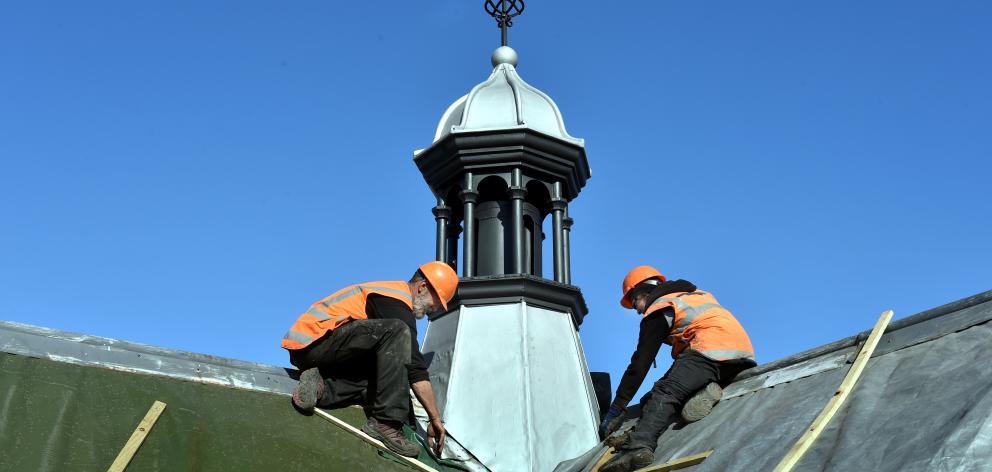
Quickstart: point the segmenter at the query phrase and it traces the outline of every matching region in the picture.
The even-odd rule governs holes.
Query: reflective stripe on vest
[[[324,299],[313,304],[306,312],[301,315],[282,339],[281,346],[287,349],[302,349],[328,332],[354,319],[368,319],[365,310],[367,298],[372,293],[400,300],[412,309],[412,299],[407,282],[397,281],[373,282],[345,287]]]
[[[305,345],[311,343],[314,339],[311,337],[304,334],[291,331],[288,331],[283,338],[300,343]]]
[[[696,291],[668,294],[655,300],[645,311],[645,316],[667,307],[672,307],[675,314],[670,323],[670,332],[664,341],[672,346],[672,357],[676,357],[689,347],[714,360],[749,359],[754,360],[753,348],[744,329],[728,310],[722,307],[712,295],[700,290]]]

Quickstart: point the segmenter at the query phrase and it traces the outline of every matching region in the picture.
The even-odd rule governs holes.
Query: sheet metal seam
[[[529,361],[528,338],[529,312],[527,303],[524,301],[518,305],[521,312],[521,340],[522,364],[524,372],[523,378],[526,380],[523,383],[525,405],[524,420],[524,443],[528,445],[526,453],[527,455],[526,462],[532,464],[536,455],[533,449],[534,443],[531,439],[534,435],[532,424],[532,396],[531,381],[532,383]]]

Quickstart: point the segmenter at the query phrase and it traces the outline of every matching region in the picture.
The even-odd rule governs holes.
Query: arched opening
[[[478,202],[508,200],[507,194],[508,182],[499,176],[493,175],[485,178],[479,182],[477,190],[479,194]]]
[[[476,275],[482,276],[502,274],[506,273],[505,263],[508,259],[507,236],[509,217],[509,211],[507,191],[508,186],[506,181],[498,176],[488,176],[481,181],[478,186],[479,197],[475,212],[476,226],[476,251],[475,258]]]
[[[526,184],[527,193],[526,198],[526,202],[529,203],[538,209],[543,219],[543,216],[551,212],[550,201],[550,194],[546,184],[537,180],[532,180]]]

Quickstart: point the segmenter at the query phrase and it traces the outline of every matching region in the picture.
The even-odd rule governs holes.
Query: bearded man
[[[417,341],[416,320],[439,309],[446,309],[457,288],[459,278],[452,268],[443,262],[433,261],[421,265],[409,281],[372,282],[348,286],[313,304],[293,325],[283,338],[281,346],[289,351],[290,362],[301,371],[300,380],[294,390],[292,400],[295,408],[307,414],[316,407],[337,408],[354,404],[370,405],[370,416],[361,431],[381,441],[391,450],[404,456],[415,457],[421,452],[418,446],[404,437],[402,427],[410,418],[409,386],[429,415],[428,444],[438,451],[442,448],[446,432],[438,410],[426,366]]]

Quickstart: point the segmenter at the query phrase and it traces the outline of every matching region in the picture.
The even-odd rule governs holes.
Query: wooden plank
[[[840,408],[849,396],[870,358],[893,314],[892,310],[886,310],[880,317],[846,376],[828,403],[812,423],[775,468],[773,472],[790,472],[815,441],[834,415]]]
[[[155,401],[123,447],[109,468],[107,472],[123,472],[127,466],[167,405],[159,401]]]
[[[599,472],[600,468],[614,455],[616,449],[608,448],[590,470],[590,472]]]
[[[383,451],[389,452],[393,456],[413,467],[424,472],[438,472],[437,470],[413,458],[407,457],[390,450],[380,441],[369,436],[360,430],[325,411],[316,407],[314,411],[317,415],[322,417],[348,432],[356,436],[371,445]]]
[[[696,465],[702,462],[715,451],[710,450],[704,452],[676,459],[663,464],[653,465],[638,470],[635,472],[665,472],[677,470]]]
[[[715,451],[712,450],[701,453],[677,459],[661,464],[653,465],[639,469],[635,472],[663,472],[676,470],[699,464],[705,460],[710,455]],[[601,467],[615,454],[615,449],[608,449],[600,458],[590,470],[590,472],[598,472]]]

